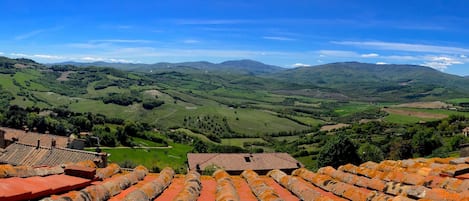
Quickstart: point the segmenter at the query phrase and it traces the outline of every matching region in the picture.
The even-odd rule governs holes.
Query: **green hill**
[[[333,89],[353,99],[364,100],[382,101],[386,100],[401,101],[411,101],[416,99],[429,100],[462,96],[469,94],[469,80],[459,76],[451,75],[444,73],[428,67],[409,65],[381,65],[352,62],[344,62],[342,63],[334,63],[317,66],[296,68],[278,72],[268,76],[280,80],[292,80],[298,84],[309,84]]]

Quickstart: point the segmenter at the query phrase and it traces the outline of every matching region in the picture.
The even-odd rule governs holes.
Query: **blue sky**
[[[71,60],[85,62],[97,61],[154,63],[159,62],[205,61],[216,62],[238,59],[251,59],[284,67],[320,64],[343,61],[356,61],[372,63],[390,63],[426,65],[448,73],[463,75],[469,75],[469,8],[469,1],[435,0],[378,1],[328,0],[319,1],[311,0],[267,1],[245,0],[231,1],[199,0],[123,1],[87,0],[75,1],[57,0],[53,1],[43,0],[0,0],[0,21],[3,27],[0,33],[0,55],[11,57],[28,57],[40,62],[49,63]]]

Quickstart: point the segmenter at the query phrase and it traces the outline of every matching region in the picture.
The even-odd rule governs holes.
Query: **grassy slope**
[[[133,162],[135,164],[141,164],[149,168],[156,166],[163,168],[167,166],[177,169],[181,169],[185,170],[185,163],[187,160],[187,154],[192,148],[191,146],[179,144],[169,144],[174,147],[170,149],[134,149],[130,148],[120,149],[103,149],[104,152],[111,154],[109,158],[109,162],[120,162],[128,160]]]

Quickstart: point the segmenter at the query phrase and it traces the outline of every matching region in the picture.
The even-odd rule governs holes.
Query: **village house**
[[[303,167],[301,163],[287,153],[213,153],[188,153],[187,156],[188,160],[189,170],[195,170],[202,173],[206,168],[215,167],[221,168],[230,174],[241,174],[244,170],[249,169],[261,174],[265,174],[271,170],[276,169],[289,173],[298,168]]]
[[[4,127],[0,127],[0,148],[4,148],[13,143],[18,142],[24,144],[33,145],[33,146],[37,144],[37,141],[40,141],[42,146],[50,147],[52,141],[55,141],[55,146],[58,147],[76,149],[80,150],[84,149],[85,144],[84,140],[76,139],[73,135],[69,137],[49,134],[43,134],[35,132],[31,132],[27,129],[23,130],[8,128]]]
[[[469,127],[464,128],[462,131],[462,133],[466,138],[469,134]]]

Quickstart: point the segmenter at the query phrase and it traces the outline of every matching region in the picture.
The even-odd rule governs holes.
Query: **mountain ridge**
[[[101,61],[88,63],[86,62],[78,62],[70,61],[58,63],[45,64],[50,66],[55,65],[73,65],[81,67],[89,66],[108,67],[116,68],[122,70],[136,71],[145,72],[152,72],[156,70],[166,69],[178,67],[192,67],[200,70],[207,71],[227,71],[233,73],[239,72],[240,73],[244,73],[256,75],[263,74],[268,74],[273,72],[277,72],[286,69],[281,67],[267,64],[257,61],[245,59],[240,60],[229,60],[222,62],[218,63],[214,63],[206,61],[200,61],[178,62],[174,63],[168,62],[160,62],[151,64],[129,63],[115,63],[105,62]]]

